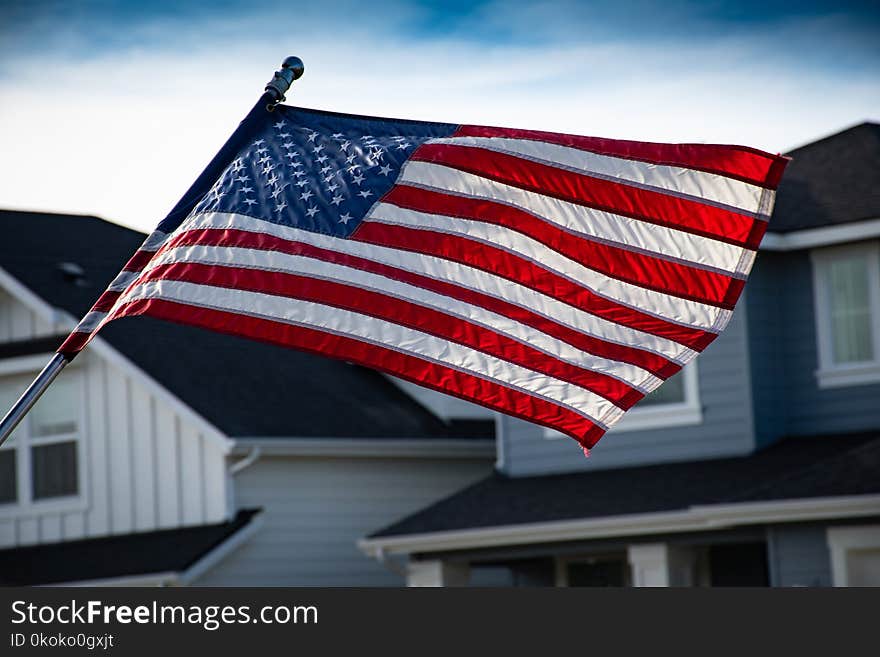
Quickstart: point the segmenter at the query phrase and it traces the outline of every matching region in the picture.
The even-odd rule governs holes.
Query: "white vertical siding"
[[[156,454],[158,478],[160,483],[157,491],[158,513],[158,527],[163,528],[172,528],[180,525],[182,519],[180,499],[179,454],[179,433],[177,420],[174,414],[164,407],[157,405],[156,410]]]
[[[88,350],[60,375],[77,378],[82,395],[81,433],[83,466],[78,500],[48,501],[28,508],[12,505],[0,507],[0,548],[220,522],[227,518],[226,449],[220,436],[207,434],[161,399],[136,372],[100,357],[94,350]],[[0,288],[0,342],[31,339],[59,333],[57,329]]]
[[[359,551],[356,540],[459,489],[491,472],[492,459],[366,458],[264,457],[235,476],[236,503],[239,508],[263,507],[263,525],[256,535],[196,583],[200,585],[240,586],[400,586],[402,579]]]

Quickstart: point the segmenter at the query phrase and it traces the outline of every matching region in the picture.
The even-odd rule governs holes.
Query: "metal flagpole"
[[[304,69],[303,62],[297,57],[287,57],[266,86],[263,94],[235,131],[167,216],[166,220],[186,217],[226,167],[231,158],[258,129],[264,112],[272,112],[277,105],[285,99],[285,94],[295,80],[302,76]],[[16,427],[70,360],[61,353],[56,353],[6,414],[0,422],[0,446],[4,443]]]

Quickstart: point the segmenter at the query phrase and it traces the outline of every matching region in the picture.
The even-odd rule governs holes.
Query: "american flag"
[[[344,359],[564,432],[588,449],[634,405],[706,348],[728,324],[766,228],[786,158],[748,148],[718,145],[641,143],[544,132],[363,117],[278,106],[184,219],[166,219],[149,237],[59,350],[71,359],[103,324],[115,318],[144,314]]]

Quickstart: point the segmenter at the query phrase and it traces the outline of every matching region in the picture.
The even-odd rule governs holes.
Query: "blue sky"
[[[568,0],[463,2],[350,1],[292,2],[135,2],[37,1],[0,3],[0,140],[9,156],[0,163],[0,206],[93,213],[146,231],[159,222],[244,114],[284,56],[295,53],[306,61],[306,74],[289,97],[291,103],[339,111],[554,130],[602,136],[660,141],[735,142],[780,152],[865,120],[880,120],[880,8],[877,3],[753,1],[577,2]]]

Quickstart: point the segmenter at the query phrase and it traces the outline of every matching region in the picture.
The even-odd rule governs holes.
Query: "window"
[[[80,465],[79,442],[81,397],[75,372],[58,378],[48,389],[0,449],[0,510],[5,504],[26,506],[76,497],[80,494]],[[30,382],[31,376],[0,377],[0,408],[8,409]]]
[[[699,400],[697,366],[693,360],[679,372],[668,379],[658,388],[646,396],[624,415],[617,425],[612,428],[609,433],[619,433],[681,426],[696,425],[702,423],[702,412]],[[564,435],[548,428],[544,434],[546,438],[559,438]]]
[[[820,250],[812,252],[814,276],[815,316],[818,347],[818,369],[816,373],[819,386],[823,388],[847,386],[880,382],[880,245],[877,241]]]

